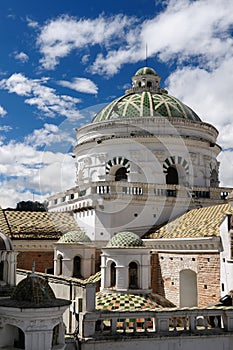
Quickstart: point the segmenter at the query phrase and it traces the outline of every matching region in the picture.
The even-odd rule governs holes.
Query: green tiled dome
[[[56,299],[54,293],[52,289],[49,285],[47,281],[43,278],[39,276],[34,273],[31,273],[17,285],[12,295],[11,299],[21,302],[28,303],[38,304],[42,304],[49,301],[54,302],[52,301]]]
[[[111,120],[124,119],[130,119],[146,117],[161,117],[170,119],[173,118],[180,118],[200,122],[201,120],[193,110],[174,97],[169,95],[165,89],[160,88],[160,78],[153,68],[145,67],[138,70],[132,79],[133,83],[133,87],[125,92],[126,94],[116,99],[106,106],[97,114],[93,120],[93,123]]]
[[[148,91],[141,91],[143,92],[138,92],[127,94],[115,100],[101,110],[96,116],[92,122],[98,122],[110,120],[121,119],[123,118],[126,119],[142,117],[155,117],[176,118],[186,119],[194,121],[201,121],[197,114],[190,108],[181,102],[177,99],[165,93],[159,93],[159,94]]]
[[[86,243],[91,242],[90,238],[86,235],[84,231],[80,230],[73,230],[64,234],[58,241],[58,243]]]
[[[119,248],[126,247],[144,247],[145,245],[141,238],[136,234],[131,232],[120,232],[113,236],[109,242],[108,241],[107,247],[115,247]]]

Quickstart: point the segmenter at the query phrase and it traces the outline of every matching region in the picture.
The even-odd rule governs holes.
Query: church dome
[[[3,250],[9,251],[13,251],[13,246],[10,238],[5,235],[1,233],[0,234],[0,251],[5,251]]]
[[[116,99],[106,106],[97,114],[93,120],[93,123],[111,120],[129,119],[149,117],[177,118],[185,119],[197,122],[201,122],[201,120],[195,112],[189,107],[174,97],[169,95],[166,90],[160,87],[160,76],[155,71],[155,70],[149,67],[143,67],[138,70],[132,78],[132,88],[126,91],[124,95]]]
[[[121,248],[128,247],[144,247],[145,245],[141,238],[136,234],[132,232],[120,232],[113,236],[109,242],[108,241],[107,247]]]
[[[52,289],[44,278],[39,276],[35,273],[31,273],[17,285],[13,293],[11,298],[14,300],[21,302],[21,301],[36,304],[42,304],[52,300],[56,299],[54,293]]]
[[[80,230],[73,230],[66,233],[58,240],[58,243],[90,243],[91,241],[91,240],[85,233],[85,232],[79,229]]]

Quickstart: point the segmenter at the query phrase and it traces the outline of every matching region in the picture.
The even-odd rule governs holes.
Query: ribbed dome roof
[[[58,240],[58,243],[87,243],[91,242],[91,240],[85,233],[85,232],[80,229],[81,230],[73,230],[66,233]]]
[[[10,238],[5,235],[1,233],[0,234],[0,251],[6,250],[7,251],[13,251],[13,246]]]
[[[35,304],[42,304],[45,302],[51,301],[55,299],[56,299],[54,293],[52,289],[49,285],[47,281],[43,278],[39,276],[34,273],[30,273],[26,278],[19,282],[14,291],[11,298],[14,300],[32,303]]]
[[[108,241],[107,247],[115,247],[119,248],[126,247],[144,247],[145,245],[141,238],[136,234],[131,232],[120,232],[113,236],[109,242]]]
[[[133,83],[133,87],[125,92],[126,94],[116,99],[106,106],[97,114],[93,120],[93,122],[97,122],[121,119],[130,119],[146,117],[180,118],[200,122],[201,120],[195,112],[189,107],[174,97],[169,95],[165,89],[160,88],[160,75],[159,77],[153,68],[145,67],[138,70],[132,79]]]

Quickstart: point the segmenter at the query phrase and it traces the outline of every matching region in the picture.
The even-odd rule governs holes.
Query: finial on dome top
[[[32,264],[32,274],[35,274],[35,261],[33,261]]]
[[[148,65],[148,61],[147,48],[147,42],[146,44],[146,68]]]

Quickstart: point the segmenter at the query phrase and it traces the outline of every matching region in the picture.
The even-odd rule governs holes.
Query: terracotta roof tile
[[[222,222],[227,214],[233,214],[233,210],[229,204],[222,204],[224,205],[219,205],[196,209],[191,210],[178,218],[162,227],[151,234],[146,237],[148,238],[181,238],[204,237],[219,236],[219,228]]]
[[[68,213],[46,212],[13,211],[9,210],[2,210],[2,216],[0,212],[0,230],[4,233],[8,234],[11,238],[16,239],[58,239],[65,233],[72,230],[78,229],[78,226],[74,218]]]

